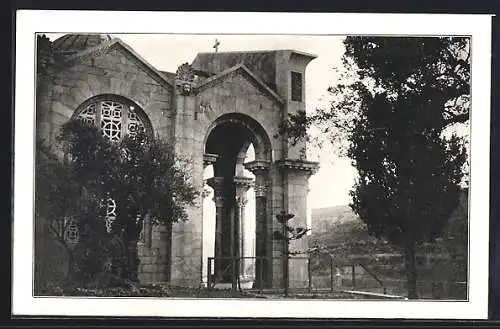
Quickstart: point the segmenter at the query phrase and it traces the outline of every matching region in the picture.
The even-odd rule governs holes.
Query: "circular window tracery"
[[[139,132],[146,133],[146,126],[144,122],[136,112],[135,106],[128,106],[121,102],[113,100],[102,100],[100,101],[96,101],[86,106],[83,110],[78,113],[77,118],[78,119],[92,125],[97,125],[100,129],[103,136],[114,142],[121,140],[123,136],[127,135],[132,137],[138,134]]]

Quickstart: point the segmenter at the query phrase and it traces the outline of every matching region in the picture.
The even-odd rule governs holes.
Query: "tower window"
[[[291,72],[291,97],[292,101],[297,101],[302,102],[302,74],[297,72]]]

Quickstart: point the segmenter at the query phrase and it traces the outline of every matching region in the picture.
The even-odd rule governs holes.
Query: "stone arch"
[[[154,136],[153,128],[150,119],[142,108],[142,107],[132,100],[126,97],[120,95],[112,94],[101,94],[94,96],[87,99],[77,107],[77,109],[73,112],[72,119],[76,119],[87,109],[94,104],[99,104],[102,102],[114,102],[122,105],[125,110],[125,113],[122,113],[122,122],[128,122],[129,118],[131,117],[129,111],[133,111],[133,113],[144,127],[146,134],[151,137]],[[97,122],[93,123],[97,125]],[[123,128],[127,129],[128,127]]]
[[[210,279],[221,284],[228,284],[232,279],[233,275],[242,278],[249,279],[246,270],[250,262],[254,268],[254,284],[267,286],[270,281],[270,276],[266,274],[270,268],[268,260],[262,258],[270,256],[270,251],[266,246],[268,242],[268,210],[273,209],[272,197],[272,181],[269,175],[269,170],[273,159],[272,144],[268,134],[259,122],[244,113],[226,113],[214,120],[207,130],[204,140],[205,154],[213,158],[211,162],[214,166],[214,177],[207,179],[207,183],[214,190],[215,213],[214,274]],[[255,232],[255,254],[259,259],[251,259],[245,258],[244,214],[248,199],[247,192],[252,186],[255,196],[254,200]],[[250,145],[254,146],[255,160],[244,164],[245,156]],[[250,170],[255,177],[245,176],[243,168]],[[232,263],[229,259],[235,256],[240,264]]]
[[[218,127],[225,124],[231,124],[231,123],[239,125],[247,131],[249,139],[245,140],[242,148],[238,150],[238,154],[246,153],[247,150],[250,144],[253,144],[255,149],[255,159],[257,160],[272,161],[272,144],[269,135],[265,130],[260,123],[248,115],[241,113],[231,112],[233,113],[227,113],[220,116],[212,122],[208,128],[204,140],[205,150],[208,154],[206,147],[207,147],[208,140],[214,130]]]

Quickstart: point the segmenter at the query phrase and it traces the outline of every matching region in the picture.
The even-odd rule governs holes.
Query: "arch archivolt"
[[[249,138],[243,140],[241,148],[238,152],[238,157],[244,157],[242,153],[246,154],[249,146],[253,143],[255,150],[255,156],[256,160],[267,160],[272,161],[272,151],[271,153],[272,146],[270,138],[264,128],[254,119],[247,115],[239,113],[228,113],[222,115],[211,123],[206,130],[206,132],[203,144],[206,146],[209,137],[214,130],[223,125],[228,124],[232,124],[237,125],[248,132]]]
[[[283,109],[281,105],[256,91],[255,87],[251,86],[244,89],[244,93],[240,90],[225,89],[221,86],[217,86],[208,89],[198,94],[195,103],[195,117],[194,124],[196,131],[204,132],[205,143],[210,131],[221,119],[227,115],[232,115],[236,117],[236,114],[248,118],[241,120],[242,126],[248,126],[249,122],[258,123],[247,128],[254,131],[254,136],[258,136],[266,135],[269,142],[269,151],[273,158],[277,159],[281,157],[282,149],[282,143],[281,138],[273,138],[278,132],[278,124],[282,121]],[[255,126],[259,126],[259,131],[255,130]],[[267,154],[266,159],[270,160]],[[237,88],[229,86],[227,88]],[[257,157],[257,148],[255,144]]]

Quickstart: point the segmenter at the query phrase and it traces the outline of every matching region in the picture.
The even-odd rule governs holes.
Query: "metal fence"
[[[382,298],[405,297],[407,293],[403,259],[399,254],[381,258],[373,257],[354,259],[338,259],[327,253],[312,253],[304,257],[290,257],[288,261],[290,270],[287,291],[290,295],[344,292],[369,295]],[[272,282],[268,282],[266,274],[272,264],[283,264],[284,259],[280,257],[209,257],[207,265],[207,288],[212,289],[252,290],[259,293],[268,293],[281,294],[285,293],[285,284],[283,276],[273,278]],[[422,298],[463,300],[467,299],[466,260],[462,258],[448,255],[447,257],[417,257],[417,269],[418,275],[417,290]],[[302,262],[299,267],[297,262]]]

